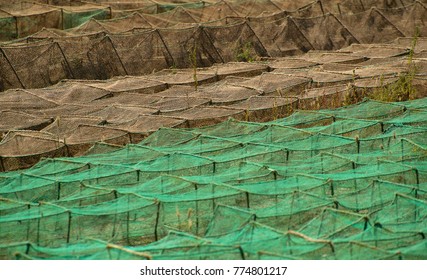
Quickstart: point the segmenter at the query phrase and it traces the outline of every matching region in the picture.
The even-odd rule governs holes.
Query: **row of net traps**
[[[35,33],[44,28],[52,28],[62,30],[77,28],[86,24],[99,25],[112,23],[123,29],[127,17],[131,17],[137,14],[144,18],[135,26],[142,27],[168,27],[186,24],[213,22],[229,17],[255,17],[262,18],[282,14],[298,17],[313,17],[329,13],[338,14],[359,14],[376,7],[382,10],[390,10],[397,14],[410,8],[414,3],[425,4],[424,2],[411,0],[403,1],[381,1],[383,2],[362,0],[340,1],[309,1],[294,3],[290,1],[280,1],[276,3],[269,0],[251,0],[247,1],[221,1],[206,3],[202,1],[183,3],[154,3],[150,1],[129,2],[125,3],[115,2],[102,4],[74,1],[70,3],[62,3],[58,0],[51,3],[40,1],[42,3],[21,1],[14,3],[14,1],[0,2],[0,24],[2,28],[0,39],[2,41],[24,37]]]
[[[377,9],[372,9],[360,14],[336,16],[331,14],[308,18],[295,18],[281,14],[263,18],[229,18],[210,24],[189,26],[178,28],[157,28],[138,26],[140,16],[136,15],[113,23],[95,24],[89,22],[87,27],[82,26],[81,29],[91,33],[82,35],[71,33],[67,36],[51,30],[46,30],[22,40],[2,45],[0,53],[0,89],[45,87],[56,83],[63,79],[107,79],[115,76],[148,74],[166,68],[197,67],[232,61],[250,61],[265,57],[278,57],[298,54],[312,50],[335,50],[359,43],[385,43],[400,37],[413,37],[418,32],[418,36],[426,36],[423,19],[427,12],[425,5],[417,1],[406,8],[401,8],[399,13],[391,9],[388,16]],[[130,23],[135,25],[130,31],[120,30],[119,26],[129,27]],[[116,27],[104,28],[105,24]]]
[[[411,78],[411,87],[421,97],[426,93],[426,63],[421,57],[427,41],[423,38],[419,38],[412,62],[408,64],[409,50],[393,45],[354,45],[346,49],[355,53],[333,52],[309,52],[301,57],[273,59],[259,63],[239,63],[217,64],[213,67],[197,69],[197,82],[195,86],[193,69],[165,70],[150,75],[120,77],[104,81],[68,80],[47,88],[22,90],[8,90],[0,94],[0,116],[4,121],[0,126],[1,137],[0,150],[0,170],[7,171],[30,167],[44,157],[79,156],[92,151],[95,143],[100,142],[121,146],[131,143],[135,144],[161,127],[184,127],[191,128],[211,125],[231,118],[248,121],[269,121],[287,116],[296,110],[308,110],[336,107],[354,102],[364,96],[381,94],[384,98],[391,92],[400,92],[402,86]],[[358,105],[375,113],[380,106],[400,113],[403,107],[370,100]],[[27,70],[28,77],[33,78],[37,76],[32,68]],[[400,38],[396,44],[410,43],[410,39]],[[375,116],[360,115],[356,118],[375,118]],[[298,112],[318,117],[318,113]],[[415,94],[407,94],[411,98],[416,98]],[[410,108],[405,114],[413,114]],[[412,67],[416,68],[418,72],[412,72]],[[397,118],[396,123],[403,121]]]
[[[296,113],[286,118],[263,124],[230,120],[214,126],[192,129],[161,129],[137,145],[130,145],[113,151],[73,158],[46,159],[30,169],[1,174],[0,187],[0,254],[2,258],[59,259],[335,259],[426,259],[427,180],[425,112],[426,98],[402,103],[363,103],[338,109]]]

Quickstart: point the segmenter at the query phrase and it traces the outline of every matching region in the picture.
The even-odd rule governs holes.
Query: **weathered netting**
[[[18,88],[22,86],[24,88],[38,88],[58,83],[60,80],[71,77],[72,73],[63,52],[57,43],[37,43],[30,45],[26,45],[11,47],[4,47],[2,50],[4,56],[10,64],[10,69],[13,69],[12,73],[6,63],[6,72],[1,75],[6,77],[1,80],[10,81],[15,80],[10,88]]]
[[[423,16],[425,16],[425,2],[412,0],[404,1],[369,1],[365,0],[335,1],[314,1],[310,0],[293,3],[289,1],[251,0],[243,1],[226,1],[222,0],[215,2],[192,1],[176,3],[154,3],[150,1],[119,2],[97,1],[93,4],[77,1],[44,1],[29,3],[20,1],[16,3],[14,1],[0,2],[1,7],[0,16],[4,32],[0,36],[0,40],[9,40],[30,35],[44,28],[68,29],[78,27],[77,30],[88,30],[79,25],[89,25],[101,27],[105,23],[108,27],[112,23],[117,27],[121,26],[124,28],[127,22],[137,14],[152,23],[147,26],[166,27],[187,23],[206,22],[222,20],[228,17],[261,17],[284,12],[295,17],[302,17],[306,18],[320,16],[331,13],[345,17],[368,12],[371,8],[383,10],[386,17],[399,26],[400,31],[404,32],[406,36],[411,36],[406,31],[413,32],[416,25],[424,26]],[[359,22],[347,22],[350,28]],[[368,22],[369,26],[375,22]]]
[[[315,111],[298,111],[290,116],[266,123],[244,122],[231,119],[216,125],[190,129],[162,128],[140,142],[121,147],[109,143],[96,146],[84,157],[44,159],[30,169],[0,173],[0,258],[39,259],[425,259],[427,215],[427,159],[426,98],[399,103],[389,103],[367,100],[358,104],[340,108]],[[7,135],[7,141],[24,141],[26,133]],[[89,135],[96,132],[81,127],[83,133]],[[49,150],[50,141],[39,136]],[[14,159],[1,157],[3,165]]]
[[[266,57],[286,56],[304,53],[310,50],[335,50],[358,43],[388,43],[399,37],[425,36],[425,19],[427,12],[425,3],[418,1],[355,1],[316,1],[299,3],[300,7],[295,7],[287,1],[246,1],[193,2],[173,4],[148,2],[136,3],[106,3],[96,4],[62,1],[47,4],[11,3],[0,10],[0,38],[7,42],[0,46],[0,89],[45,87],[56,83],[62,79],[106,79],[123,75],[138,75],[169,68],[188,68],[210,66],[215,63],[235,61],[251,61]],[[30,67],[37,75],[27,73]],[[15,41],[8,41],[20,37]]]
[[[339,51],[310,51],[305,54],[289,58],[272,58],[254,63],[244,62],[216,63],[209,67],[188,69],[160,69],[164,65],[193,62],[210,64],[222,58],[206,45],[202,50],[196,45],[193,50],[195,56],[189,57],[185,55],[185,49],[195,43],[193,39],[180,36],[186,44],[178,44],[176,49],[168,49],[164,43],[178,30],[171,29],[158,31],[145,31],[124,35],[109,35],[105,37],[102,33],[93,34],[89,37],[58,37],[56,42],[33,42],[31,47],[19,46],[29,52],[39,50],[45,53],[56,52],[60,59],[49,65],[42,59],[37,59],[29,64],[50,68],[57,78],[68,75],[79,77],[94,74],[93,79],[143,71],[141,76],[120,76],[105,80],[64,80],[53,86],[40,89],[13,89],[0,93],[0,113],[4,121],[0,126],[1,138],[10,131],[29,130],[33,132],[21,136],[29,146],[26,150],[20,148],[16,141],[0,142],[1,156],[15,158],[2,167],[2,172],[30,167],[42,157],[85,155],[97,142],[103,142],[113,146],[137,143],[161,127],[186,127],[190,128],[212,125],[230,118],[247,121],[270,121],[288,116],[297,109],[311,110],[333,108],[356,102],[366,96],[376,96],[380,94],[387,98],[387,94],[394,91],[400,92],[405,83],[409,82],[414,89],[411,98],[423,97],[426,93],[426,66],[422,57],[426,49],[425,38],[419,38],[415,47],[411,38],[400,38],[392,44],[355,44]],[[24,83],[31,85],[33,77],[42,77],[46,81],[50,80],[43,73],[27,67],[29,63],[22,59],[14,48],[7,47],[3,57],[5,73],[11,74],[11,79],[4,79],[4,85]],[[372,116],[349,109],[341,116],[377,119],[376,108],[384,105],[370,102],[366,104],[368,112],[372,112]],[[422,124],[425,114],[408,112],[395,121],[410,125]],[[299,111],[298,114],[311,114],[314,122],[329,124],[333,118],[325,113]],[[92,46],[91,56],[72,51],[83,45]],[[53,146],[47,150],[44,145],[38,145],[39,140],[31,141],[32,137],[47,139]],[[101,45],[117,52],[115,56],[109,56],[98,49]],[[22,62],[9,68],[7,63],[12,56]],[[396,110],[391,116],[402,113],[401,106],[395,106]],[[153,60],[140,55],[144,52],[152,54]],[[191,28],[201,34],[208,35],[201,28]],[[244,23],[235,26],[251,29]],[[153,67],[159,67],[157,72],[149,73]],[[132,47],[135,40],[142,43]],[[58,154],[53,147],[61,147]],[[16,73],[26,79],[19,79]],[[307,126],[306,121],[299,126]],[[69,58],[70,64],[63,60]],[[338,109],[335,114],[342,115]],[[408,47],[415,49],[412,53]],[[72,38],[79,42],[73,43]]]

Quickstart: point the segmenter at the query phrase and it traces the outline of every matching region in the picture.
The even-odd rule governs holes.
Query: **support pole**
[[[161,202],[158,202],[156,217],[155,223],[155,227],[154,231],[155,241],[158,241],[158,229],[160,214],[160,210]]]

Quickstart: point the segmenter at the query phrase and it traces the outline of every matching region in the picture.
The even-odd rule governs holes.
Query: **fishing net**
[[[121,148],[116,146],[122,136],[111,134],[106,144],[81,157],[46,159],[25,170],[2,173],[0,179],[1,258],[38,259],[424,259],[427,186],[425,99],[398,103],[387,103],[367,100],[358,104],[340,108],[315,111],[297,111],[290,116],[267,123],[244,122],[233,119],[214,125],[197,128],[162,128],[138,143]],[[44,138],[39,134],[39,144],[45,143],[46,152],[68,154],[79,143],[70,138],[59,148],[52,139],[55,135],[45,132]],[[18,141],[25,150],[25,137],[31,136],[31,132],[6,135],[6,143]],[[206,108],[187,121],[208,124]],[[98,134],[96,125],[80,126],[78,130],[89,137]],[[248,98],[251,106],[262,109],[267,97]],[[292,100],[276,98],[277,106],[291,106]],[[14,155],[2,156],[2,166],[10,165]],[[214,110],[221,110],[226,117],[236,112],[210,106]]]

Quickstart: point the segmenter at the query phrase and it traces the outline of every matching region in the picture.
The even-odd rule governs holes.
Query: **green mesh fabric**
[[[62,18],[63,16],[62,23],[62,29],[67,29],[75,27],[80,25],[90,20],[91,19],[96,19],[100,20],[110,18],[110,10],[107,8],[103,8],[99,9],[95,9],[86,11],[69,11],[65,9],[62,10]]]
[[[110,148],[101,144],[83,157],[44,159],[31,168],[0,174],[0,258],[5,259],[308,259],[426,259],[427,207],[427,141],[426,98],[399,103],[388,103],[366,100],[358,104],[333,110],[299,111],[286,118],[267,123],[243,122],[231,119],[213,126],[190,129],[162,128],[139,143],[119,148]]]

